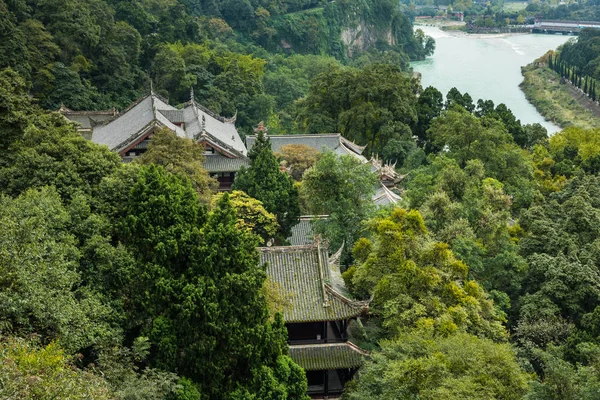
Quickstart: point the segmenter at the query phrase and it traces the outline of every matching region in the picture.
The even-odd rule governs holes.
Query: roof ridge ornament
[[[341,260],[341,255],[345,246],[345,240],[344,240],[340,248],[338,249],[336,253],[334,253],[330,258],[329,256],[328,263],[331,265],[336,265],[339,269],[340,258]]]
[[[236,107],[236,110],[234,114],[231,118],[225,118],[224,117],[223,122],[235,124],[236,123],[238,111]]]

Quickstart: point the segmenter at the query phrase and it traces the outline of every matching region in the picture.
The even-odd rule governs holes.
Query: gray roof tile
[[[182,123],[185,121],[184,118],[184,114],[183,110],[159,110],[159,112],[165,116],[170,122],[175,123]]]
[[[103,125],[94,128],[92,136],[92,141],[96,143],[106,145],[112,150],[118,151],[128,143],[132,142],[140,135],[148,131],[156,121],[176,132],[179,136],[183,135],[183,131],[178,127],[174,125],[161,114],[154,112],[158,109],[165,110],[176,110],[174,107],[170,106],[154,95],[148,95],[132,105],[131,107],[110,121]]]
[[[301,245],[306,245],[314,243],[314,233],[312,229],[311,220],[310,218],[301,218],[298,223],[294,226],[292,228],[291,236],[287,239],[292,246]]]
[[[374,204],[379,207],[382,207],[393,204],[396,204],[403,198],[390,190],[386,186],[379,182],[377,185],[376,191],[372,198]]]
[[[324,149],[334,152],[339,155],[351,155],[366,163],[367,159],[361,154],[364,148],[353,143],[344,138],[339,134],[308,134],[306,135],[269,135],[272,150],[275,152],[280,152],[282,146],[290,144],[300,144],[308,146],[320,151]],[[257,135],[246,136],[246,147],[250,150],[256,141]]]
[[[315,235],[313,231],[311,221],[316,218],[321,219],[325,219],[328,217],[324,215],[315,216],[311,215],[300,216],[299,222],[294,226],[292,228],[291,236],[287,240],[292,246],[305,245],[313,244]]]
[[[220,154],[215,154],[213,155],[205,155],[205,157],[203,165],[207,172],[213,173],[222,172],[235,172],[239,170],[242,166],[249,167],[249,161],[246,157],[232,158],[226,157]]]
[[[222,144],[230,148],[243,155],[247,154],[246,147],[240,137],[234,123],[230,120],[217,116],[199,105],[195,103],[189,103],[185,108],[184,115],[186,131],[189,138],[194,138],[202,133],[202,124],[204,119],[204,130],[206,134]]]

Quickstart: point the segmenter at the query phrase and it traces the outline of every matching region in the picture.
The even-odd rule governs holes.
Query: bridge
[[[587,28],[600,29],[600,22],[592,21],[574,21],[552,20],[535,20],[534,24],[530,25],[532,33],[543,33],[554,34],[573,35],[577,35],[582,29]]]

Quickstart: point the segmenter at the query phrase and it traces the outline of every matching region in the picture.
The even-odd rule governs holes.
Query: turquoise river
[[[554,49],[573,37],[558,35],[526,34],[510,35],[469,35],[459,32],[447,33],[435,27],[425,26],[415,26],[436,40],[436,49],[434,55],[425,60],[412,63],[413,69],[422,74],[422,87],[434,86],[445,95],[453,86],[463,93],[468,92],[475,102],[479,99],[490,99],[496,104],[505,103],[522,123],[541,123],[551,134],[559,130],[557,126],[545,120],[526,99],[519,86],[523,79],[519,67],[527,65],[550,49]]]

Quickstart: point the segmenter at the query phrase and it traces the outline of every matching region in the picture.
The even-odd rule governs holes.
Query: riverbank
[[[424,26],[437,27],[444,30],[458,30],[465,29],[466,25],[465,21],[460,21],[444,19],[426,18],[415,20],[414,26]]]
[[[550,49],[556,48],[564,43],[569,37],[554,35],[511,34],[487,35],[471,35],[464,33],[443,31],[436,27],[423,26],[423,30],[426,35],[433,37],[436,41],[435,53],[425,60],[410,63],[414,70],[422,74],[422,87],[433,86],[445,94],[454,86],[462,93],[467,92],[476,101],[480,99],[491,99],[496,104],[504,103],[523,124],[541,123],[551,134],[559,131],[560,127],[546,120],[526,98],[519,85],[523,80],[520,67],[530,63]]]
[[[527,99],[538,111],[545,118],[562,128],[570,126],[577,126],[588,129],[600,128],[600,108],[597,104],[592,102],[582,93],[568,83],[562,83],[558,74],[546,67],[540,66],[537,61],[521,69],[524,79],[520,86]]]

